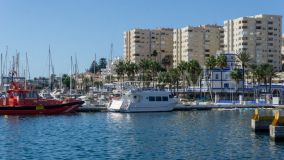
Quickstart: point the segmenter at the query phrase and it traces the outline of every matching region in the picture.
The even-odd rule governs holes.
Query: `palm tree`
[[[266,81],[265,86],[268,81],[269,83],[269,93],[271,93],[271,88],[272,78],[277,77],[276,73],[273,69],[273,66],[269,64],[263,64],[262,67],[264,73],[265,81],[265,83]],[[267,85],[266,87],[266,93],[267,91]]]
[[[212,79],[211,74],[212,76],[212,69],[214,69],[216,65],[216,58],[212,55],[207,59],[206,60],[205,64],[206,68],[210,70],[210,75],[207,76],[210,77],[211,82],[209,82],[212,83]],[[212,86],[212,84],[211,84],[211,88]]]
[[[177,68],[173,68],[169,70],[170,80],[171,78],[171,84],[176,85],[177,90],[178,92],[179,85],[178,85],[180,74]]]
[[[155,57],[155,61],[157,61],[157,58],[156,60],[158,53],[155,49],[151,55],[151,57]]]
[[[187,67],[187,71],[189,75],[189,78],[195,87],[196,83],[197,85],[198,79],[199,79],[202,72],[202,69],[198,61],[194,60],[190,60],[188,63]],[[201,91],[201,88],[200,89]]]
[[[177,68],[180,73],[182,77],[183,88],[185,89],[185,76],[186,72],[185,74],[188,64],[188,63],[184,61],[182,61],[178,64]]]
[[[158,72],[161,71],[161,67],[162,68],[160,64],[158,62],[154,61],[150,61],[149,64],[149,68],[151,73],[152,73],[153,86],[154,88],[154,84],[155,78],[156,77]]]
[[[139,68],[141,69],[142,75],[141,80],[142,78],[142,84],[144,88],[145,74],[150,67],[150,61],[145,59],[142,59],[139,64]]]
[[[248,66],[250,61],[251,61],[251,57],[250,57],[249,53],[246,52],[246,51],[242,51],[238,53],[237,56],[237,62],[238,60],[241,64],[243,77],[243,81],[242,90],[244,96],[245,79],[245,67],[246,67]]]
[[[162,60],[162,64],[166,69],[167,71],[170,66],[171,66],[173,59],[172,55],[166,55]]]
[[[212,92],[212,85],[213,87],[212,81],[213,71],[212,71],[216,66],[216,60],[215,56],[212,55],[206,59],[205,65],[207,70],[206,71],[206,81],[207,85],[209,88],[209,89],[211,100],[213,100],[212,94],[211,90]],[[210,78],[210,85],[208,85],[207,80],[208,82],[208,78]],[[209,72],[208,74],[208,70],[209,68]]]
[[[223,54],[222,54],[218,56],[216,62],[216,66],[220,68],[221,70],[221,92],[223,92],[223,70],[227,65],[227,59],[225,55]]]
[[[236,69],[234,69],[230,72],[230,76],[236,83],[236,92],[238,92],[238,88],[240,80],[244,79],[243,78],[243,75],[240,69],[234,68]]]
[[[123,60],[119,60],[117,64],[115,64],[115,69],[114,69],[117,75],[118,82],[121,78],[122,76],[122,81],[124,81],[124,75],[126,70],[125,69],[125,62]]]
[[[129,61],[125,63],[125,69],[128,79],[129,81],[130,79],[130,81],[135,79],[135,74],[137,73],[138,69],[138,67],[135,63],[131,62],[129,62]]]
[[[164,86],[168,84],[169,84],[169,86],[170,92],[172,87],[171,82],[171,78],[169,72],[161,72],[158,77],[158,81],[160,85],[161,82],[163,87]]]

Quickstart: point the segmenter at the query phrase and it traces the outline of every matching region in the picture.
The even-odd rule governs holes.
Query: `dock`
[[[201,105],[195,104],[197,105],[187,105],[179,104],[173,109],[176,111],[182,111],[199,110],[204,110],[221,109],[249,109],[266,108],[276,108],[275,106],[269,105],[262,105],[264,106],[256,105],[243,105],[239,104],[229,105],[217,105],[213,104]]]
[[[83,106],[78,108],[77,111],[78,112],[106,112],[107,111],[107,107],[105,106],[100,105],[98,106]]]

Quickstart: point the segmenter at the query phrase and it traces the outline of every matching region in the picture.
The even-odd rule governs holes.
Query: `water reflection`
[[[0,155],[4,155],[3,159],[40,159],[44,157],[47,159],[66,159],[66,157],[73,159],[171,159],[257,159],[261,158],[266,159],[278,159],[284,157],[284,144],[271,141],[268,133],[255,133],[251,130],[250,121],[253,110],[215,110],[211,111],[166,112],[156,113],[83,113],[72,115],[48,116],[22,116],[6,117],[2,116],[0,119]],[[262,111],[263,114],[269,114],[273,111]]]

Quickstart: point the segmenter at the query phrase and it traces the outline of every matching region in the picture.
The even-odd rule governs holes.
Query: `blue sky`
[[[4,53],[8,44],[10,59],[18,51],[21,55],[21,59],[24,63],[24,53],[28,52],[31,76],[48,76],[48,46],[51,45],[51,50],[56,74],[66,73],[70,72],[70,56],[77,54],[80,71],[83,71],[89,67],[96,52],[97,58],[104,57],[108,57],[110,50],[110,43],[114,45],[113,55],[118,56],[122,56],[123,52],[123,32],[133,28],[146,28],[169,27],[176,28],[188,25],[217,24],[222,25],[224,20],[244,16],[248,16],[262,13],[271,14],[284,15],[284,0],[183,0],[79,0],[0,0],[0,52]]]

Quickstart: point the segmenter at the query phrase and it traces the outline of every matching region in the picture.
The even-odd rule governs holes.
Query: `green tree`
[[[187,71],[189,75],[189,78],[193,85],[196,86],[197,83],[200,78],[201,72],[202,74],[202,69],[198,61],[194,60],[190,60],[188,63],[187,67]],[[201,89],[201,84],[200,86],[200,91]]]
[[[251,60],[249,53],[246,52],[246,51],[242,51],[237,54],[237,59],[240,63],[242,68],[243,80],[242,91],[244,96],[245,79],[245,69],[249,64],[249,63]]]
[[[128,80],[132,81],[135,80],[135,75],[138,71],[138,66],[134,63],[128,61],[128,62],[125,63],[125,69],[128,79]]]
[[[93,61],[91,65],[92,66],[90,66],[88,71],[92,73],[97,73],[101,71],[100,65],[98,65],[96,61]]]
[[[209,89],[211,100],[213,101],[212,91],[213,83],[212,84],[213,80],[212,82],[213,76],[212,78],[213,74],[213,70],[216,66],[216,60],[215,56],[211,55],[211,56],[207,58],[205,62],[206,70],[206,82]],[[208,79],[210,79],[210,81],[209,85],[208,85],[207,81],[208,83]]]
[[[167,71],[170,66],[171,66],[173,59],[172,55],[166,55],[162,60],[162,64],[165,68]]]
[[[124,75],[126,70],[125,69],[125,62],[123,60],[119,60],[115,65],[114,71],[116,72],[118,81],[122,78],[122,82],[124,82]]]
[[[149,64],[149,68],[152,76],[153,86],[154,88],[154,83],[158,74],[158,72],[160,72],[162,68],[160,64],[158,62],[154,61],[150,61]]]
[[[158,60],[156,59],[158,55],[158,53],[155,49],[151,55],[151,57],[154,57],[155,59],[156,62]]]
[[[227,59],[225,55],[223,54],[221,54],[217,57],[216,62],[216,66],[220,68],[221,72],[221,92],[223,92],[223,70],[227,65]]]
[[[161,87],[162,85],[163,87],[168,84],[169,84],[169,89],[171,90],[172,89],[171,78],[169,72],[161,72],[158,77],[158,81]]]
[[[176,90],[178,91],[179,85],[179,81],[180,73],[177,68],[173,68],[169,70],[170,79],[171,81],[171,85],[175,85],[176,86]]]
[[[142,77],[141,76],[143,86],[144,88],[144,82],[146,79],[145,80],[145,75],[148,70],[150,67],[150,63],[151,61],[150,60],[142,59],[139,63],[139,68],[141,69]]]
[[[188,64],[187,62],[183,61],[182,61],[178,64],[177,68],[180,73],[181,77],[182,75],[182,81],[183,87],[185,90],[185,82],[186,72]]]
[[[236,69],[234,69],[230,72],[230,76],[236,83],[236,92],[238,92],[239,84],[240,80],[244,79],[243,78],[243,75],[240,69],[234,68]]]
[[[106,58],[100,58],[99,63],[99,68],[101,69],[105,69],[107,65],[107,61]]]

